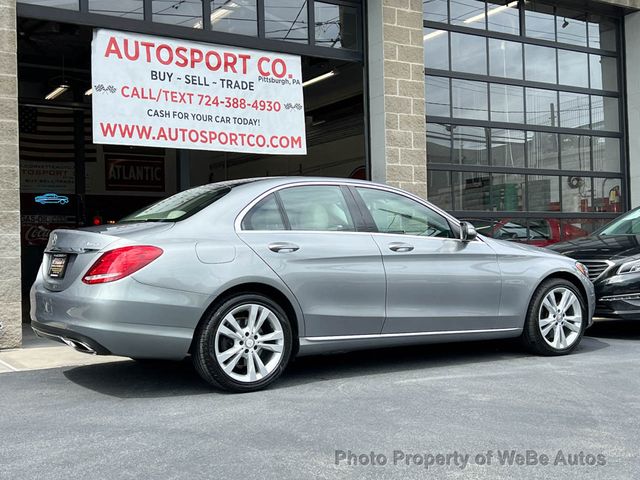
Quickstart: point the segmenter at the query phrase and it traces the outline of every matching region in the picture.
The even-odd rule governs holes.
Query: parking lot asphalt
[[[99,478],[122,479],[157,479],[455,478],[574,478],[623,479],[640,478],[639,442],[640,432],[640,322],[606,322],[596,323],[573,356],[547,358],[530,356],[512,342],[461,343],[363,352],[298,359],[270,390],[240,395],[225,394],[206,387],[188,363],[154,362],[141,364],[131,361],[1,374],[0,383],[0,479]]]

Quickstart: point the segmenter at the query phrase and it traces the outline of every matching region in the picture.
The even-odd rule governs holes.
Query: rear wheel
[[[227,300],[213,310],[209,317],[204,321],[196,333],[193,355],[193,361],[197,371],[210,384],[235,392],[248,392],[265,388],[278,378],[288,363],[292,349],[292,336],[290,322],[286,314],[279,305],[267,297],[260,294],[242,294]]]
[[[543,355],[563,355],[572,352],[578,345],[583,335],[587,323],[586,318],[587,308],[581,294],[571,282],[557,278],[553,278],[544,282],[535,293],[528,311],[523,333],[523,341],[528,348],[535,353]]]

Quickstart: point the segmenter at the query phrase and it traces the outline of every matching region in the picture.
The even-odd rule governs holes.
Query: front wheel
[[[288,363],[292,349],[292,336],[290,322],[286,314],[280,306],[267,297],[260,294],[242,294],[229,299],[214,309],[210,316],[205,320],[196,333],[193,361],[197,371],[208,383],[233,392],[248,392],[265,388],[278,378]]]
[[[571,282],[561,279],[549,279],[542,284],[535,293],[528,310],[522,338],[526,346],[536,354],[545,355],[562,355],[570,353],[577,347],[583,335],[587,321],[587,309],[583,297]]]

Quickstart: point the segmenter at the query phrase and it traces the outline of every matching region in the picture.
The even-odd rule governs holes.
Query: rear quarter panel
[[[277,289],[288,299],[296,312],[298,331],[302,336],[305,332],[303,314],[295,297],[268,265],[247,246],[235,233],[213,234],[190,239],[182,238],[157,239],[153,244],[164,249],[163,255],[147,267],[134,274],[132,278],[144,284],[206,295],[206,301],[202,306],[202,315],[222,293],[232,288],[251,283],[263,284]]]

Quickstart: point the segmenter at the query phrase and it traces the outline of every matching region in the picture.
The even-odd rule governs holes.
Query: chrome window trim
[[[434,211],[453,223],[456,227],[460,228],[460,221],[440,208],[421,198],[408,192],[395,188],[377,184],[367,184],[359,182],[339,181],[329,181],[321,181],[295,182],[278,185],[271,188],[259,195],[243,208],[237,216],[234,225],[235,233],[259,232],[263,233],[268,232],[281,232],[317,233],[364,234],[391,235],[397,236],[401,235],[414,238],[432,238],[440,240],[455,240],[462,241],[458,238],[449,238],[422,236],[406,234],[393,234],[378,232],[325,231],[297,230],[243,230],[242,223],[248,211],[265,197],[286,188],[305,186],[341,186],[367,188],[385,191],[403,196],[416,202]],[[479,237],[475,241],[481,241]]]
[[[300,340],[305,340],[310,342],[331,341],[376,339],[383,338],[392,338],[429,336],[463,334],[493,333],[498,332],[508,332],[521,330],[521,328],[514,327],[514,328],[481,329],[469,330],[442,331],[424,332],[389,333],[349,335],[335,336],[327,336],[301,337]]]
[[[372,236],[375,235],[392,237],[396,237],[400,236],[409,238],[420,239],[426,239],[444,241],[456,241],[461,243],[462,239],[458,238],[438,237],[401,234],[374,232],[336,231],[300,230],[240,230],[235,233],[252,234],[265,234],[263,233],[276,234],[290,233],[299,234],[332,234],[349,235],[347,234],[356,235],[368,235]],[[477,238],[472,241],[466,241],[465,243],[482,242],[481,238]]]

